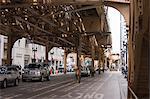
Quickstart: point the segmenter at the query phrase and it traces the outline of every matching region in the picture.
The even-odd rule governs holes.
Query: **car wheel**
[[[44,80],[43,74],[41,77],[41,82],[45,81]]]
[[[2,88],[6,88],[7,86],[7,80],[5,79],[2,84]]]
[[[18,86],[19,84],[19,79],[17,77],[15,80],[15,86]]]
[[[48,81],[50,81],[50,75],[48,75],[47,78]]]

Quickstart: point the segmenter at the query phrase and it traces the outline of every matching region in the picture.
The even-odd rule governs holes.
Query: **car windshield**
[[[3,74],[7,71],[6,68],[2,67],[0,67],[0,74]]]
[[[17,68],[19,70],[21,70],[21,66],[19,65],[12,65],[12,67]]]
[[[39,64],[30,64],[26,67],[29,68],[40,68],[42,66]]]

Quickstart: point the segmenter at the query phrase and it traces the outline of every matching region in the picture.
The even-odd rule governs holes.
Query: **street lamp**
[[[54,54],[53,50],[51,53],[50,51],[51,59],[51,67],[53,64],[53,59],[52,55]]]
[[[35,56],[35,52],[37,52],[37,47],[32,47],[32,51],[34,52],[34,57],[33,62],[36,62]]]

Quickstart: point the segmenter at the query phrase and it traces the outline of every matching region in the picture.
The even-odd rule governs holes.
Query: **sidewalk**
[[[125,76],[120,73],[118,76],[118,80],[120,89],[121,99],[127,99],[127,87],[128,87],[127,83],[127,79],[123,77]]]

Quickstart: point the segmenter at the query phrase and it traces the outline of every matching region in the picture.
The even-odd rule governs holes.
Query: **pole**
[[[67,52],[65,47],[64,54],[64,74],[66,74],[67,70]]]
[[[36,50],[37,52],[37,47],[36,49],[34,44],[34,47],[32,49],[34,56],[33,62],[36,62],[35,55]]]
[[[48,47],[49,47],[47,43],[45,53],[45,61],[48,65],[48,51],[49,53]]]

